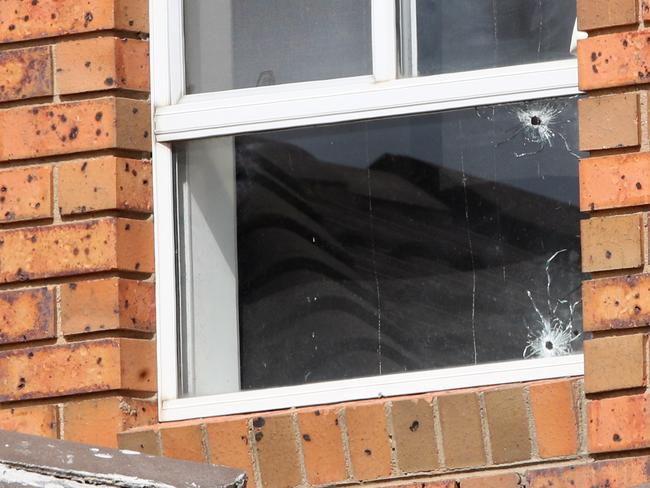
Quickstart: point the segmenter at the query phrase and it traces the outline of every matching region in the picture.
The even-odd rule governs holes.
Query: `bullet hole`
[[[634,313],[637,315],[641,313],[641,309],[638,305],[634,307]]]
[[[32,357],[33,359],[34,353],[30,351],[27,356],[30,360]]]
[[[0,192],[2,192],[3,193],[7,191],[7,187],[3,185],[1,186],[0,187]]]
[[[15,26],[14,24],[10,24],[8,27],[8,30],[11,31],[15,30]]]
[[[365,455],[370,456],[372,455],[372,451],[369,449],[365,449],[364,452]]]
[[[85,67],[88,68],[91,66],[91,62],[90,61],[86,61],[84,64]]]
[[[596,65],[592,65],[592,70],[595,74],[599,74],[597,73],[599,72]]]
[[[27,182],[30,183],[34,180],[34,176],[31,174],[29,174],[27,178]]]
[[[259,442],[261,441],[263,437],[263,433],[261,432],[256,432],[254,437],[257,442]]]
[[[639,299],[640,298],[640,294],[638,293],[637,292],[634,296],[635,299]]]
[[[37,238],[34,234],[30,239],[32,243],[36,243],[37,242]]]
[[[615,433],[612,438],[614,442],[620,442],[621,440],[621,438],[619,434]]]
[[[84,328],[85,333],[86,332],[90,332],[91,331],[91,327],[88,325],[87,324]]]
[[[130,224],[126,223],[124,228],[126,231],[130,230]]]
[[[99,122],[100,121],[101,121],[103,117],[103,113],[100,111],[101,112],[97,112],[95,116],[95,120]]]
[[[265,424],[265,419],[262,417],[258,417],[253,420],[253,427],[258,428],[262,428]]]
[[[29,17],[30,19],[29,15],[25,15],[23,18],[24,23],[25,22],[29,21]]]
[[[134,114],[137,114],[139,110],[138,108],[134,107],[132,110],[133,115]]]
[[[625,180],[626,176],[625,178],[625,175],[621,175],[621,180]]]
[[[107,86],[113,86],[114,82],[114,79],[112,77],[108,77],[104,80],[104,84]]]
[[[143,136],[145,137],[143,138],[148,138],[149,134],[149,132],[148,131],[144,131]]]
[[[31,114],[37,115],[39,112],[38,108],[33,108],[31,112],[33,113]]]
[[[81,171],[85,171],[87,168],[88,163],[86,162],[84,162],[81,167]]]
[[[135,270],[139,270],[140,266],[140,264],[141,263],[137,262],[135,264]]]
[[[143,185],[147,186],[148,184],[148,179],[147,181],[146,179],[142,181]]]
[[[50,127],[51,130],[54,131],[58,128],[57,127],[56,124],[52,124]]]
[[[78,255],[80,251],[79,250],[78,248],[74,248],[73,250],[73,254],[76,256]]]
[[[77,288],[77,284],[75,283],[69,283],[69,285],[68,285],[71,290],[75,290]]]
[[[97,129],[95,132],[96,136],[100,136],[101,134],[101,129]]]
[[[410,431],[412,432],[416,432],[419,428],[419,421],[415,420],[416,421],[413,421],[409,428]]]
[[[321,412],[320,414],[320,410],[317,410],[314,412],[315,416],[320,416]]]
[[[31,5],[36,6],[39,2],[39,0],[31,0]]]
[[[96,364],[99,365],[102,363],[102,357],[98,357],[96,361]]]
[[[638,190],[641,190],[642,188],[642,186],[640,182],[637,182],[636,185],[635,185]]]
[[[65,114],[61,114],[60,116],[59,114],[59,118],[62,123],[66,123],[67,121],[67,116]]]
[[[63,135],[65,136],[61,136],[60,139],[62,142],[66,142],[67,138],[67,136]]]
[[[551,350],[552,350],[554,346],[553,347],[553,343],[550,341],[546,341],[545,345],[546,349]]]
[[[17,387],[19,390],[24,389],[26,385],[26,381],[25,378],[21,377],[19,380],[18,386]]]
[[[607,250],[605,253],[605,257],[608,259],[611,259],[612,255],[611,251]]]
[[[93,12],[86,12],[84,16],[84,27],[88,27],[89,23],[93,21],[94,17],[92,13]]]
[[[51,19],[54,19],[52,20],[56,19],[56,14],[54,13],[51,14]]]
[[[125,309],[128,309],[129,307],[129,303],[128,298],[126,301],[125,299],[124,305]]]
[[[41,135],[41,130],[37,130],[36,133],[36,135]]]
[[[79,131],[80,130],[76,127],[73,127],[70,131],[69,136],[70,140],[73,140],[77,138]]]
[[[622,42],[623,47],[626,48],[628,47],[628,42],[625,38]]]
[[[5,198],[3,195],[1,198],[0,196],[0,203],[4,203],[6,199]]]
[[[614,305],[618,307],[620,304],[620,303],[618,300],[614,302]]]
[[[130,168],[129,163],[125,163],[124,171],[127,172],[131,171],[130,170]]]
[[[303,438],[306,442],[310,442],[311,440],[311,438],[309,434],[305,434],[304,433]]]
[[[592,62],[596,61],[597,59],[597,54],[594,52],[591,53],[591,58]]]

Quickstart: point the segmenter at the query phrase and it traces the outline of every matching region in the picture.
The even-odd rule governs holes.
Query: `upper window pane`
[[[565,59],[572,57],[570,49],[576,14],[575,0],[401,0],[400,7],[402,29],[401,70],[403,76],[421,76]]]
[[[330,79],[372,74],[372,66],[370,0],[189,0],[184,2],[186,89],[187,94],[254,87],[260,86]]]

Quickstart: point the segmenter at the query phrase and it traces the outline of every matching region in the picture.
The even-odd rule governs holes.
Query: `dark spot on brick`
[[[369,449],[365,449],[364,452],[365,455],[370,456],[372,455],[372,451]]]
[[[625,38],[622,42],[623,47],[626,48],[628,47],[628,42]]]
[[[31,114],[37,115],[39,113],[39,109],[37,108],[33,108],[31,112],[33,113]]]
[[[75,290],[77,288],[77,284],[75,283],[69,283],[69,285],[68,285],[71,290]]]
[[[621,180],[625,180],[626,176],[625,175],[621,175]]]
[[[317,410],[313,413],[317,416],[320,416],[321,412],[320,414],[320,410]]]
[[[27,356],[29,359],[33,358],[34,354],[34,353],[30,351],[27,355]]]
[[[126,231],[130,230],[130,224],[126,223],[124,228]]]
[[[98,357],[96,361],[96,365],[97,363],[98,365],[102,363],[102,357]]]
[[[20,390],[25,388],[26,384],[26,379],[22,377],[19,380],[19,382],[17,388]]]
[[[114,79],[112,77],[108,77],[104,80],[104,84],[107,86],[113,86],[114,84]]]
[[[76,257],[79,253],[79,249],[78,248],[74,248],[73,251],[73,253]]]
[[[262,428],[265,424],[265,419],[262,417],[258,417],[253,420],[253,427],[258,428]]]
[[[137,262],[135,264],[135,270],[139,270],[140,266],[140,264],[141,263]]]
[[[592,62],[596,61],[597,60],[597,56],[596,52],[592,52],[591,54],[591,58]]]
[[[68,120],[66,115],[65,114],[61,114],[60,116],[59,114],[59,118],[62,123],[66,123],[67,121]]]
[[[638,305],[634,307],[634,313],[637,315],[641,313],[641,309]]]
[[[131,171],[130,170],[130,168],[129,163],[125,163],[124,171],[127,172]]]
[[[134,25],[134,21],[133,20],[129,20],[128,24],[130,25],[128,26],[132,26]]]
[[[27,22],[27,20],[28,22],[30,18],[29,15],[25,15],[23,18],[23,21]]]
[[[84,64],[85,67],[88,68],[91,66],[91,62],[90,61],[86,61]]]
[[[95,116],[95,120],[99,122],[100,121],[101,121],[103,117],[103,113],[100,111],[101,112],[97,112]]]
[[[148,138],[149,134],[149,132],[148,131],[144,131],[143,136],[145,137],[143,138]]]
[[[635,299],[639,299],[640,298],[640,294],[638,293],[637,292],[634,296]]]
[[[3,193],[7,191],[7,187],[3,185],[1,186],[0,187],[0,192],[2,192]]]
[[[621,438],[619,434],[615,433],[612,438],[614,442],[620,442],[621,440]]]
[[[81,167],[81,171],[85,171],[87,168],[88,163],[87,162],[83,162]]]
[[[605,257],[608,259],[610,259],[612,256],[611,250],[610,252],[608,249],[605,253]]]
[[[8,30],[11,31],[15,30],[15,26],[14,24],[10,24],[8,27]]]
[[[36,243],[37,241],[37,237],[35,235],[32,235],[31,239],[30,237],[30,240],[32,243]]]
[[[34,6],[36,6],[39,2],[39,0],[31,0],[31,4]]]
[[[145,379],[148,375],[148,370],[144,369],[140,371],[138,376],[139,376],[140,379]]]
[[[139,110],[138,108],[134,107],[132,110],[133,115],[134,114],[137,114]]]
[[[592,65],[592,71],[597,74],[598,73],[598,69],[597,69],[596,65]]]
[[[619,306],[620,304],[621,303],[617,300],[614,302],[615,306]]]
[[[124,306],[127,310],[129,307],[129,303],[128,298],[126,301],[125,299]]]
[[[96,136],[100,136],[101,134],[101,129],[97,129],[95,132]]]
[[[311,438],[309,434],[305,434],[304,433],[303,438],[306,442],[310,442],[311,440]]]
[[[84,27],[86,27],[90,24],[89,23],[93,21],[94,17],[92,13],[93,12],[86,12],[84,16]]]
[[[263,437],[263,433],[261,432],[256,432],[255,435],[255,439],[258,443],[259,442],[261,441]]]
[[[76,127],[73,127],[70,131],[69,136],[70,140],[73,140],[77,138],[79,131],[80,130]]]
[[[67,140],[67,136],[61,136],[60,139],[63,143],[64,142]]]
[[[642,188],[642,186],[640,182],[637,182],[636,185],[635,185],[638,190],[641,190]]]
[[[37,130],[36,133],[36,135],[41,135],[41,130]]]
[[[131,173],[133,176],[137,176],[138,173],[137,172],[134,168],[131,172]]]
[[[149,180],[145,179],[142,181],[143,185],[147,186],[148,185],[148,181]]]
[[[416,432],[419,428],[419,422],[416,420],[414,420],[410,426],[409,428],[411,432]]]

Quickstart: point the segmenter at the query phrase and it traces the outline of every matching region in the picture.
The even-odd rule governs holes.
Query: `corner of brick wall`
[[[117,446],[117,432],[157,422],[152,208],[148,22],[147,0],[41,0],[35,1],[5,0],[0,7],[0,428],[111,447]]]
[[[650,447],[650,419],[646,405],[648,401],[648,326],[650,322],[650,267],[648,239],[648,211],[650,207],[650,142],[648,120],[650,77],[650,5],[647,1],[627,0],[578,0],[579,26],[589,34],[587,39],[578,42],[579,86],[586,94],[579,104],[580,146],[590,156],[580,161],[580,207],[590,215],[582,222],[582,248],[583,270],[593,275],[583,283],[584,329],[593,335],[584,345],[587,430],[588,452],[601,458]]]

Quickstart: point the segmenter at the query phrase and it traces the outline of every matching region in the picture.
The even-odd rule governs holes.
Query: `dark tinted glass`
[[[412,12],[409,19],[403,19],[404,27],[412,31],[417,40],[416,64],[408,75],[427,75],[572,58],[570,49],[576,14],[575,0],[417,0],[414,18]]]

